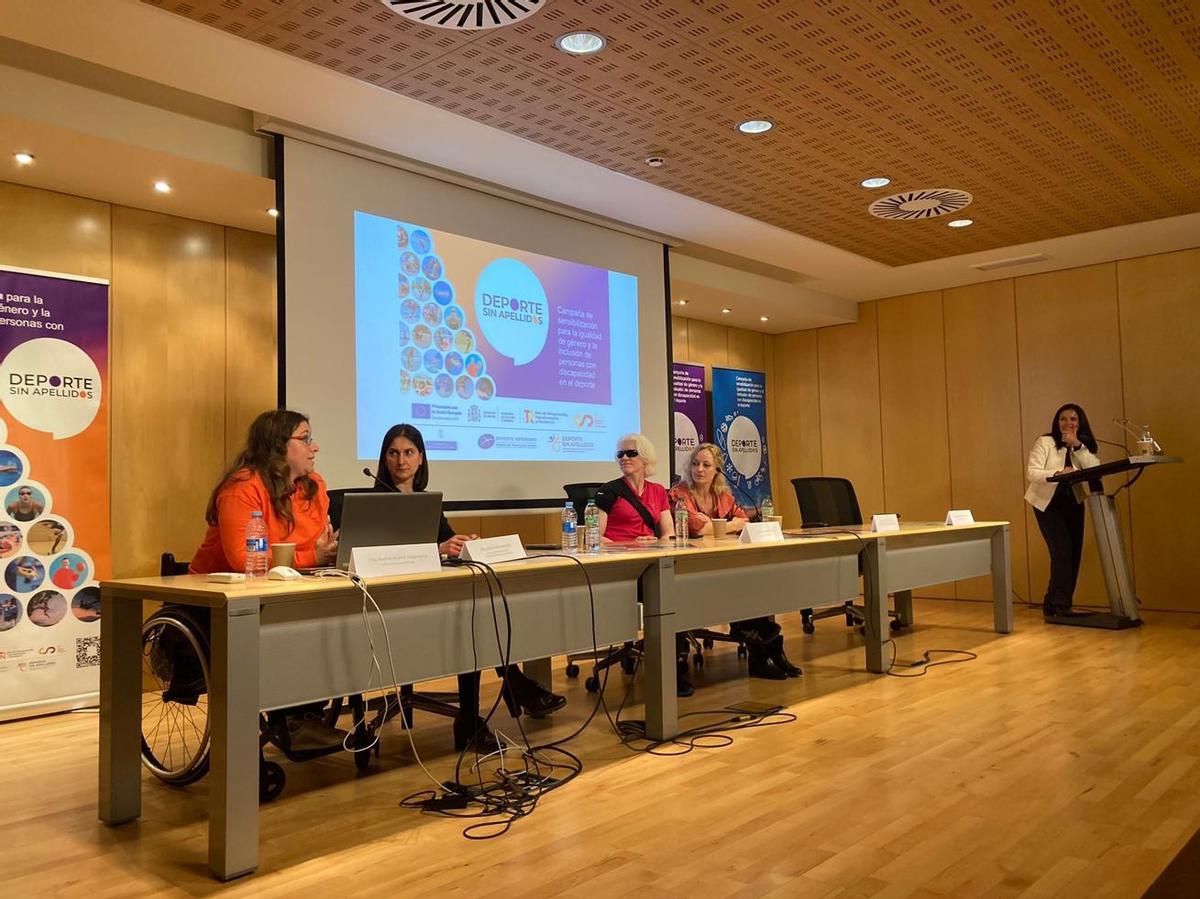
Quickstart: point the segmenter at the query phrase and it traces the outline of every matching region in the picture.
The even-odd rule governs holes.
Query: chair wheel
[[[260,802],[264,803],[272,801],[280,795],[286,783],[286,775],[283,769],[279,764],[269,761],[263,761],[260,766],[260,781],[259,786]]]
[[[897,632],[903,629],[903,623],[898,619],[891,619],[889,626],[891,630]]]
[[[576,664],[572,662],[569,662],[566,667],[565,672],[569,678],[577,678],[580,673],[580,667]]]
[[[815,625],[810,622],[804,622],[802,625],[803,632],[806,634],[811,634],[815,633]]]
[[[738,644],[736,650],[738,659],[742,659],[746,658],[748,654],[747,647],[743,644]]]
[[[705,638],[703,641],[703,645],[704,649],[708,650],[712,650],[714,647],[714,642],[712,638]]]
[[[598,692],[600,688],[600,683],[599,678],[593,675],[586,678],[585,683],[585,688],[587,692],[592,693]]]

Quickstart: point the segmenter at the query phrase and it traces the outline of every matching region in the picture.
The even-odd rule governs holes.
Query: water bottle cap
[[[259,518],[263,517],[262,511],[254,510],[256,511],[252,511],[251,516],[253,518]]]

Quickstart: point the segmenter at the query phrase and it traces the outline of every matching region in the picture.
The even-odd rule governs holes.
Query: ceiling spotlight
[[[768,316],[763,315],[765,316],[760,316],[760,321],[765,322],[769,321],[769,320]]]
[[[726,307],[721,309],[722,314],[728,314],[732,312],[732,308]]]
[[[686,299],[679,299],[677,302],[679,306],[684,306],[688,304],[688,300]]]
[[[168,182],[161,180],[155,182],[153,186],[155,191],[161,193],[166,194],[171,192],[172,188]]]
[[[25,166],[31,165],[34,161],[35,157],[31,154],[26,152],[16,152],[14,155],[14,159],[18,165]]]
[[[891,179],[886,177],[873,177],[865,179],[861,183],[861,187],[869,189],[876,189],[885,187],[891,183]]]
[[[957,219],[947,223],[950,228],[963,228],[973,224],[973,219]]]
[[[273,218],[279,218],[279,210],[273,207],[267,210],[268,215]]]
[[[739,131],[745,134],[759,134],[767,132],[773,128],[773,122],[763,119],[752,119],[740,123],[737,127]]]
[[[645,158],[645,163],[649,166],[655,168],[663,167],[666,163],[666,156],[655,154],[657,155],[652,155]]]
[[[568,54],[578,56],[591,55],[597,53],[606,46],[606,41],[602,36],[596,33],[587,31],[578,31],[565,34],[555,39],[554,44],[557,49]]]

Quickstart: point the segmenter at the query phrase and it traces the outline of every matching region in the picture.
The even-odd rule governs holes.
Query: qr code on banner
[[[100,637],[96,636],[76,637],[75,656],[75,667],[80,668],[95,667],[100,665]]]

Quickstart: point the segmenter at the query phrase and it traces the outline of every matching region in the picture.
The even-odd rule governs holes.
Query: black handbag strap
[[[653,515],[633,492],[623,477],[603,484],[596,492],[596,503],[606,514],[610,513],[617,497],[625,499],[639,515],[650,530],[656,532],[656,525]]]

